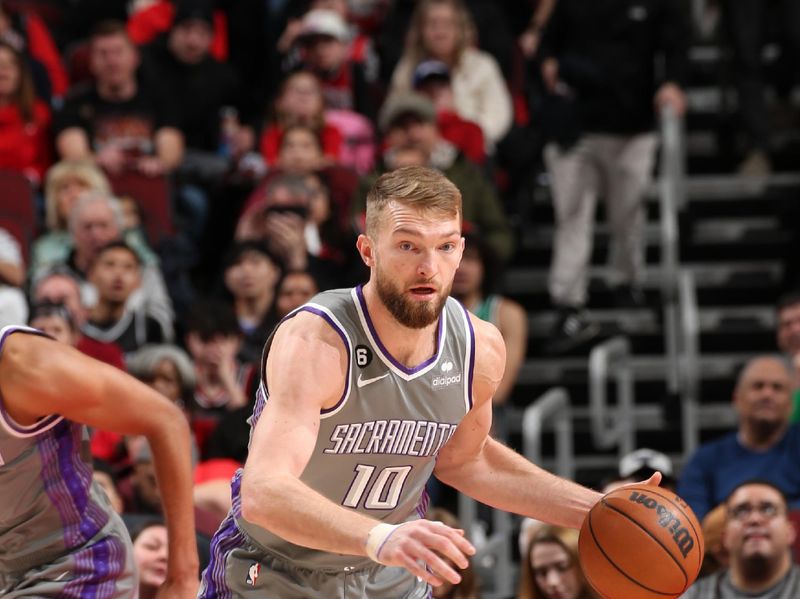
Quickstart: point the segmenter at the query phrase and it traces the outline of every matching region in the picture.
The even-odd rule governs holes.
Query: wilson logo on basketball
[[[658,518],[658,524],[672,533],[672,537],[681,553],[685,558],[694,547],[694,540],[691,533],[673,513],[653,498],[634,490],[629,497],[629,501],[640,504],[647,508],[655,511]]]

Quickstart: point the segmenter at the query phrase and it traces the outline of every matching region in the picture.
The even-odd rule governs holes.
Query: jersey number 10
[[[368,488],[369,492],[364,502],[364,509],[394,509],[399,502],[404,484],[412,468],[410,465],[382,468],[375,477],[376,466],[362,464],[358,464],[355,469],[355,476],[342,503],[344,507],[357,508]]]

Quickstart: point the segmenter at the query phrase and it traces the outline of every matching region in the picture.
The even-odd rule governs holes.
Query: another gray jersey
[[[471,391],[474,361],[474,333],[466,310],[455,299],[449,298],[440,318],[436,355],[414,368],[406,368],[392,357],[379,339],[368,312],[362,291],[360,287],[350,290],[338,290],[321,293],[288,317],[306,310],[324,319],[340,336],[348,354],[348,373],[344,393],[336,406],[322,412],[318,439],[310,460],[301,477],[303,482],[335,503],[389,523],[399,523],[423,517],[427,509],[426,483],[433,471],[438,453],[450,438],[472,405]],[[298,566],[318,570],[358,569],[374,563],[364,557],[327,553],[292,544],[243,519],[240,513],[235,513],[237,524],[258,545]],[[269,381],[262,381],[251,423],[254,428],[268,398]],[[265,350],[261,373],[272,342],[271,336]],[[239,483],[235,480],[234,495],[238,494]]]
[[[119,521],[120,534],[100,535],[108,527],[112,517],[108,502],[102,491],[92,480],[92,468],[86,427],[55,415],[48,416],[33,425],[23,426],[15,422],[6,411],[0,382],[0,577],[37,568],[77,551],[81,552],[82,567],[97,574],[93,577],[73,581],[71,591],[94,588],[100,579],[113,590],[113,574],[127,571],[129,543]],[[44,334],[24,327],[5,327],[0,334],[0,360],[6,340],[10,334]]]

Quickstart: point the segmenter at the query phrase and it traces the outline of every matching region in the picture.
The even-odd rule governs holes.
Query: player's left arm
[[[492,325],[471,316],[475,334],[475,359],[473,389],[473,407],[459,425],[454,435],[439,453],[435,474],[441,481],[478,500],[494,507],[559,525],[579,528],[587,511],[599,500],[601,494],[562,478],[556,476],[537,466],[489,436],[492,416],[492,398],[502,378],[506,359],[504,343],[499,331]]]
[[[188,423],[178,407],[138,380],[113,367],[88,357],[69,346],[44,337],[18,333],[9,336],[3,349],[3,358],[0,362],[0,389],[6,411],[20,424],[29,425],[44,417],[54,414],[100,429],[126,434],[146,435],[151,447],[168,528],[169,542],[168,585],[173,597],[194,597],[197,587],[199,563],[195,535]]]

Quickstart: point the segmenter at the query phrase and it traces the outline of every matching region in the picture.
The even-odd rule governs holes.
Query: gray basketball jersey
[[[57,415],[47,416],[33,425],[23,426],[15,422],[6,411],[0,382],[0,573],[11,573],[39,567],[80,548],[85,566],[98,569],[98,576],[106,577],[120,568],[124,569],[128,551],[127,541],[115,538],[86,547],[110,522],[110,509],[103,493],[92,481],[92,470],[87,428]],[[44,334],[28,327],[5,327],[0,333],[0,360],[6,340],[10,334]],[[85,582],[75,582],[76,588]]]
[[[314,451],[301,477],[302,481],[335,503],[385,522],[395,524],[423,517],[427,509],[426,483],[433,471],[438,453],[451,437],[459,423],[472,406],[471,392],[474,356],[474,333],[466,310],[456,300],[449,298],[440,318],[436,354],[417,367],[407,368],[392,357],[379,338],[368,311],[361,287],[353,289],[328,291],[318,295],[286,318],[305,310],[323,318],[340,336],[348,354],[348,373],[342,397],[336,405],[322,412],[319,433]],[[322,552],[289,543],[266,530],[243,519],[240,513],[235,513],[238,525],[255,543],[302,568],[337,570],[375,565],[368,558]],[[262,379],[251,423],[254,428],[268,398],[269,381]],[[266,344],[262,366],[262,375],[272,340],[272,335]],[[237,479],[234,485],[235,495],[239,487]]]

